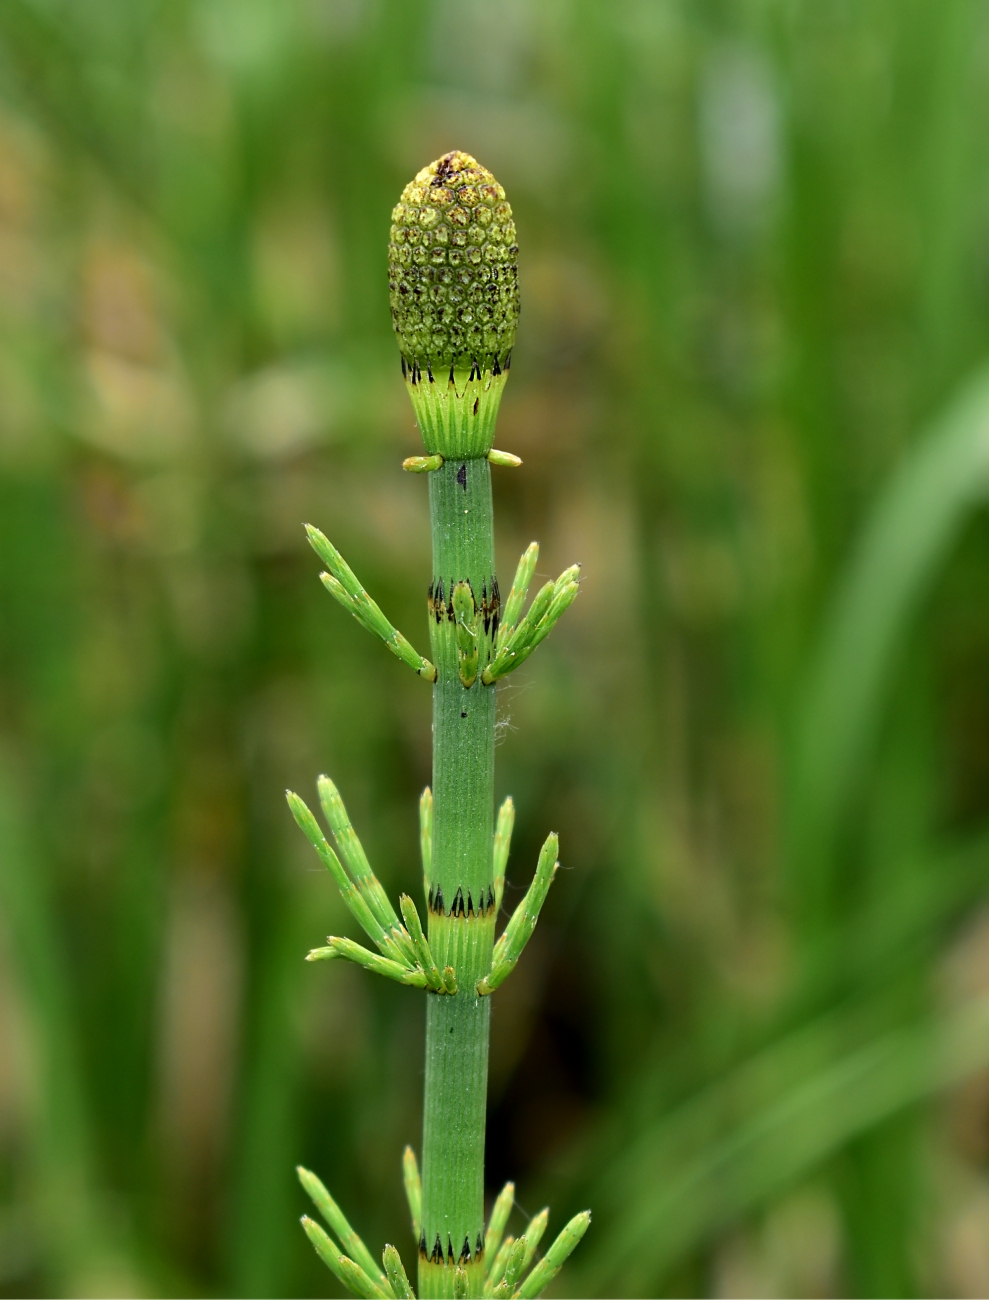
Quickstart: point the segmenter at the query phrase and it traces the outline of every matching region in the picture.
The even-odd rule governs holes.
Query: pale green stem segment
[[[493,852],[494,904],[495,915],[499,915],[504,894],[506,869],[515,817],[515,810],[512,798],[508,796],[499,809],[496,823]]]
[[[412,1221],[413,1234],[417,1244],[421,1235],[422,1200],[422,1189],[419,1169],[414,1150],[408,1144],[403,1151],[403,1183]]]
[[[469,1280],[467,1271],[462,1265],[458,1264],[455,1269],[454,1274],[453,1295],[456,1300],[463,1300],[468,1296],[469,1286]]]
[[[569,567],[554,583],[548,583],[538,592],[529,609],[521,620],[506,636],[492,661],[484,670],[482,679],[485,684],[491,684],[510,673],[529,657],[576,598],[579,590],[579,564]]]
[[[340,1251],[332,1240],[317,1223],[304,1215],[301,1222],[308,1237],[320,1258],[335,1275],[346,1289],[366,1300],[392,1300],[391,1291],[376,1285],[354,1261]]]
[[[552,832],[547,838],[540,853],[534,878],[530,887],[510,919],[503,934],[493,948],[491,973],[478,981],[477,990],[481,997],[489,994],[501,985],[512,971],[534,930],[542,907],[559,865],[557,856],[559,845],[558,836]]]
[[[377,1285],[386,1285],[386,1277],[358,1234],[354,1230],[338,1205],[317,1176],[299,1165],[297,1171],[300,1182],[322,1216],[336,1235],[343,1247]]]
[[[386,1244],[383,1251],[383,1263],[392,1294],[399,1300],[416,1300],[398,1251],[392,1244]]]
[[[430,788],[426,787],[421,795],[419,804],[420,826],[420,846],[423,871],[424,895],[428,897],[431,885],[432,873],[433,796]]]
[[[320,530],[307,524],[305,528],[309,542],[329,571],[320,575],[321,581],[339,603],[353,615],[362,626],[380,638],[396,657],[425,679],[435,681],[436,671],[432,664],[416,651],[402,633],[393,626],[360,583],[342,556]]]
[[[374,973],[387,977],[402,985],[419,988],[429,987],[426,975],[420,968],[406,966],[387,958],[379,956],[348,938],[329,935],[326,946],[310,950],[305,959],[310,962],[344,958]],[[446,992],[445,988],[437,991]]]
[[[587,1231],[591,1220],[590,1211],[584,1211],[573,1217],[559,1234],[545,1255],[519,1287],[516,1293],[520,1300],[534,1300],[559,1272],[562,1266]]]

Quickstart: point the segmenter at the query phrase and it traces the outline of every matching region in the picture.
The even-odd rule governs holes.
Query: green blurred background
[[[497,441],[526,462],[495,477],[500,572],[537,536],[543,576],[582,561],[583,595],[541,653],[502,688],[498,786],[518,807],[507,903],[527,881],[547,829],[561,830],[564,870],[521,968],[496,999],[489,1115],[489,1187],[514,1176],[525,1212],[552,1202],[551,1228],[587,1204],[596,1218],[557,1295],[893,1296],[989,1294],[989,517],[989,9],[971,0],[6,0],[0,6],[0,1293],[12,1295],[318,1295],[336,1290],[300,1232],[296,1162],[318,1170],[373,1245],[394,1240],[413,1264],[398,1158],[420,1129],[423,999],[350,968],[304,965],[305,951],[350,921],[286,810],[281,791],[333,774],[381,877],[392,892],[418,883],[416,797],[429,776],[430,693],[326,597],[301,522],[326,530],[394,620],[423,647],[429,554],[425,483],[399,471],[419,446],[389,324],[384,252],[392,203],[417,168],[453,147],[476,154],[507,187],[520,232],[523,317]]]

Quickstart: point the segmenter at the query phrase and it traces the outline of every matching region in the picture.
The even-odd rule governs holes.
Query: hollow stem
[[[437,964],[455,968],[458,992],[453,996],[429,996],[427,1005],[419,1290],[422,1297],[453,1297],[457,1265],[465,1269],[468,1296],[482,1296],[484,1277],[484,1137],[491,999],[477,996],[476,983],[490,971],[495,919],[493,868],[495,689],[476,676],[470,686],[463,685],[464,644],[474,641],[482,668],[488,661],[497,627],[499,596],[495,577],[490,465],[482,455],[470,459],[448,460],[429,475],[434,574],[429,599],[431,641],[437,670],[433,712],[433,820],[428,939]],[[461,586],[454,611],[454,591],[466,581],[473,600],[466,606]]]

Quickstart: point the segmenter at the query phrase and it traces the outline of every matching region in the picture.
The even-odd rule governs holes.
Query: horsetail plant
[[[516,231],[504,190],[470,155],[454,151],[429,165],[406,187],[392,215],[388,262],[391,306],[404,377],[427,453],[405,460],[404,469],[428,474],[433,557],[428,609],[432,661],[426,659],[393,627],[327,537],[307,525],[309,542],[326,568],[320,579],[339,603],[421,677],[433,684],[433,782],[420,799],[420,838],[428,927],[425,933],[414,901],[402,894],[398,914],[372,871],[335,784],[321,775],[318,796],[337,849],[331,847],[306,803],[289,791],[290,809],[377,952],[340,936],[309,952],[308,960],[344,958],[427,993],[422,1176],[411,1147],[403,1156],[403,1176],[419,1255],[418,1284],[421,1297],[536,1297],[555,1275],[590,1225],[589,1211],[575,1216],[537,1262],[549,1211],[541,1211],[517,1240],[505,1234],[515,1195],[511,1182],[498,1197],[485,1229],[483,1164],[491,995],[511,973],[532,934],[558,865],[558,835],[545,839],[532,884],[495,943],[514,817],[511,798],[494,814],[495,685],[533,653],[578,594],[578,565],[544,585],[524,610],[539,554],[536,542],[522,556],[504,606],[495,574],[491,465],[519,466],[520,458],[492,448],[497,412],[509,370],[519,310]],[[364,1298],[414,1295],[396,1248],[387,1245],[379,1266],[316,1176],[300,1168],[299,1178],[333,1236],[307,1217],[302,1223],[319,1256],[347,1289]]]

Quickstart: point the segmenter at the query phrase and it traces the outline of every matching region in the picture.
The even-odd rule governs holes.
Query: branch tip
[[[511,453],[492,448],[487,457],[488,461],[494,465],[513,468],[518,467],[523,463],[521,458]]]
[[[419,473],[429,472],[437,470],[444,464],[444,457],[438,454],[423,456],[419,455],[409,457],[403,460],[402,469],[408,472]]]

